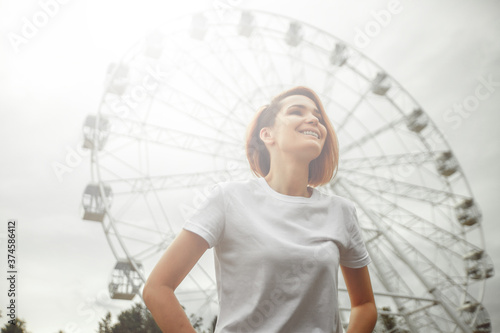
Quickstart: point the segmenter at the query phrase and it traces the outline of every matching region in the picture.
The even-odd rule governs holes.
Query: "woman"
[[[144,301],[163,332],[195,332],[173,292],[207,249],[214,247],[216,274],[220,311],[215,332],[227,333],[238,332],[282,332],[287,333],[342,332],[337,299],[337,278],[340,265],[351,302],[351,315],[347,332],[372,332],[376,322],[377,314],[367,265],[371,262],[360,234],[354,203],[342,197],[325,194],[313,187],[330,182],[336,171],[338,163],[338,146],[335,132],[329,121],[318,96],[308,87],[295,87],[274,97],[270,104],[260,109],[247,129],[246,150],[251,169],[259,177],[255,179],[219,183],[214,186],[204,201],[186,221],[182,230],[166,251],[150,275],[143,291]]]

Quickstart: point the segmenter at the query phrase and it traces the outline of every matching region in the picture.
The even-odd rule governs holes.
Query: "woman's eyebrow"
[[[296,104],[289,106],[287,109],[287,110],[293,107],[298,107],[303,109],[307,109],[307,106],[300,104]],[[321,114],[318,110],[318,109],[315,108],[312,110],[316,113],[321,116]]]

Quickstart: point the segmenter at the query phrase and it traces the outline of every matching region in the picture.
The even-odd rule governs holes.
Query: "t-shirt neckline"
[[[258,182],[265,191],[274,197],[280,200],[285,201],[299,203],[309,203],[315,201],[317,197],[318,193],[316,189],[312,187],[308,186],[308,187],[312,189],[312,193],[311,197],[295,196],[287,195],[280,193],[276,191],[271,187],[269,185],[265,179],[266,178],[260,177],[257,180]]]

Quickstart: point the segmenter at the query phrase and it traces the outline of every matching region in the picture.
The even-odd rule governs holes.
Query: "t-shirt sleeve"
[[[193,232],[205,239],[211,248],[217,244],[221,238],[223,233],[225,221],[225,214],[223,190],[220,184],[214,184],[207,194],[188,216],[183,226],[183,229]]]
[[[354,268],[360,268],[365,266],[369,264],[371,260],[366,248],[359,226],[356,209],[353,204],[350,208],[350,217],[347,222],[348,223],[347,228],[349,232],[349,244],[347,248],[341,253],[340,260],[340,264],[347,267]]]

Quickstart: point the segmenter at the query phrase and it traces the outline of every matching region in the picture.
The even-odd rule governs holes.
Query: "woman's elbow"
[[[152,290],[153,288],[150,283],[146,282],[146,283],[144,286],[142,293],[142,297],[145,304],[148,308],[151,301],[151,297],[154,293]]]
[[[160,288],[159,286],[153,283],[148,280],[145,284],[142,293],[142,297],[145,304],[148,308],[154,300],[155,296],[159,295]]]
[[[364,310],[366,311],[373,316],[377,317],[378,313],[375,302],[373,301],[369,301],[364,304]]]
[[[352,310],[354,310],[359,313],[362,317],[371,322],[376,322],[378,314],[378,313],[375,302],[373,301],[367,301],[352,308]]]
[[[378,316],[378,312],[375,302],[371,302],[372,313],[375,318],[379,317]]]
[[[152,304],[154,307],[155,301],[158,297],[163,298],[165,295],[165,293],[173,293],[174,289],[170,286],[156,283],[154,283],[148,280],[145,284],[142,293],[142,297],[145,304],[149,309]]]

